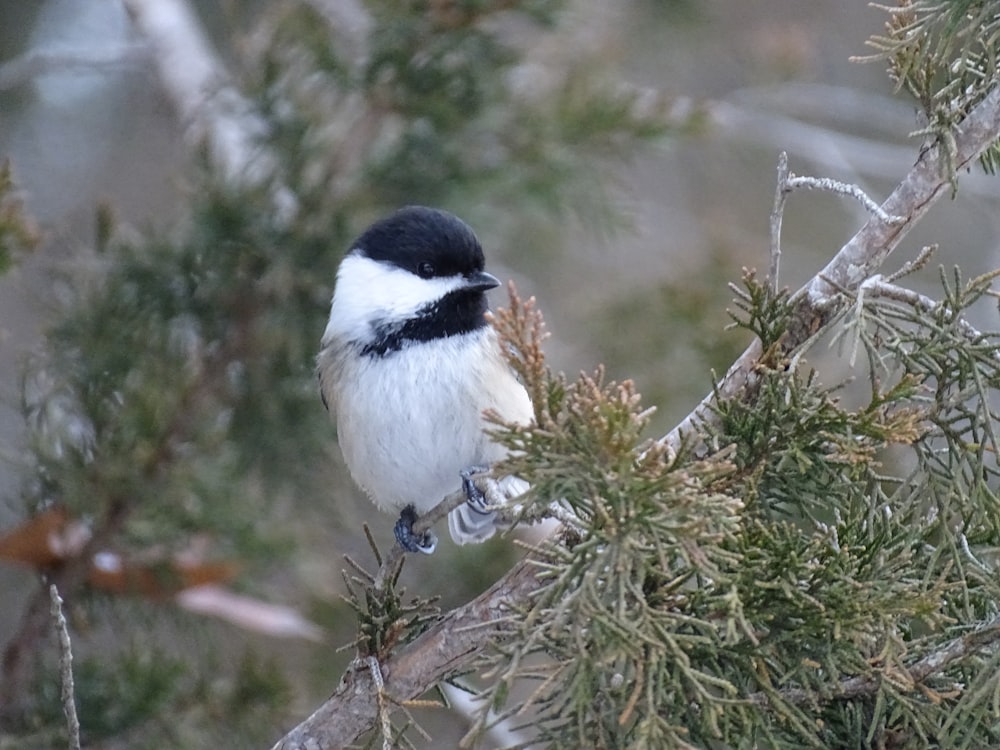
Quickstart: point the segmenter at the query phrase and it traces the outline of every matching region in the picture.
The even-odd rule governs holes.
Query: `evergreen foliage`
[[[116,226],[109,208],[97,210],[97,245],[89,262],[75,264],[62,280],[71,297],[25,375],[23,405],[32,451],[22,497],[29,516],[55,506],[92,523],[92,537],[76,557],[46,572],[70,602],[89,604],[90,617],[107,622],[120,607],[142,606],[91,593],[87,583],[92,555],[111,548],[128,565],[138,561],[154,569],[154,594],[167,595],[181,585],[170,561],[208,539],[209,563],[237,561],[246,588],[287,543],[287,526],[276,522],[275,499],[307,508],[313,497],[331,503],[308,467],[318,465],[334,435],[317,397],[313,368],[336,268],[347,244],[371,218],[406,203],[436,204],[485,217],[490,204],[515,212],[528,205],[551,212],[596,195],[598,169],[589,154],[625,155],[639,140],[666,132],[654,111],[642,116],[594,70],[575,73],[574,83],[551,98],[533,102],[511,86],[506,76],[524,54],[497,20],[519,16],[545,34],[557,31],[559,2],[528,0],[508,3],[369,3],[372,25],[358,55],[313,4],[285,2],[265,13],[239,85],[253,94],[262,120],[261,156],[239,184],[219,180],[207,157],[193,180],[189,215],[175,229],[138,233]],[[217,723],[205,705],[254,705],[261,710],[228,712],[231,741],[255,730],[270,737],[287,707],[282,679],[273,669],[200,666],[192,659],[157,658],[135,633],[125,632],[99,659],[87,658],[87,638],[76,640],[80,655],[79,693],[84,742],[139,733],[150,746],[185,744]],[[9,643],[0,701],[4,725],[32,738],[58,724],[58,694],[45,690],[53,666],[36,656],[46,645],[42,587],[26,608],[20,630]],[[0,174],[0,264],[31,234],[8,198],[9,170]],[[231,697],[201,703],[184,698],[211,676],[228,686]],[[171,727],[179,721],[188,729],[179,740]],[[392,641],[369,646],[373,654],[392,646]],[[395,619],[399,599],[380,623]]]
[[[30,249],[38,242],[38,231],[31,220],[24,213],[20,202],[17,198],[10,162],[4,162],[0,167],[0,273],[6,271],[14,260],[18,252]]]
[[[1000,362],[997,334],[973,334],[961,316],[991,288],[992,274],[968,282],[946,279],[942,302],[926,309],[925,298],[857,298],[835,324],[866,352],[873,375],[868,403],[845,409],[800,356],[757,366],[762,381],[752,402],[722,399],[717,405],[718,426],[706,425],[711,456],[669,455],[660,443],[641,440],[647,414],[630,383],[604,384],[599,373],[570,382],[543,367],[537,314],[517,302],[498,319],[515,363],[535,398],[537,423],[528,428],[510,424],[495,433],[515,452],[503,467],[531,481],[529,518],[544,512],[555,497],[579,520],[570,535],[538,549],[537,569],[545,582],[527,607],[509,621],[510,636],[485,659],[490,721],[514,720],[539,730],[537,746],[630,748],[776,747],[988,747],[1000,741],[994,701],[1000,690],[994,647],[965,649],[941,659],[957,636],[992,644],[997,631],[997,464],[993,434]],[[781,330],[760,321],[782,321],[787,304],[748,276],[738,324],[780,340]]]
[[[570,383],[545,369],[538,343],[541,322],[517,303],[499,324],[516,366],[536,400],[536,425],[505,425],[495,434],[515,452],[503,467],[532,482],[526,518],[549,512],[554,498],[578,520],[569,534],[535,551],[542,587],[507,623],[511,636],[487,655],[483,713],[470,738],[493,721],[539,728],[530,746],[611,748],[992,747],[1000,743],[996,550],[1000,548],[995,405],[1000,384],[998,334],[977,332],[964,320],[970,307],[992,291],[993,272],[963,284],[958,270],[943,276],[940,302],[875,279],[849,300],[845,294],[830,324],[854,366],[863,353],[869,381],[868,403],[849,409],[804,361],[805,351],[787,351],[782,343],[796,308],[748,273],[733,318],[763,343],[752,392],[718,400],[698,442],[671,457],[658,442],[640,440],[647,414],[630,384],[603,384],[599,373]],[[890,10],[889,35],[872,40],[889,61],[891,78],[922,101],[929,125],[925,133],[951,151],[950,132],[997,83],[996,2],[923,3],[918,0]]]
[[[573,380],[549,370],[542,353],[543,327],[533,305],[515,297],[495,322],[536,408],[532,426],[494,423],[494,436],[513,451],[498,471],[516,473],[533,485],[517,512],[524,522],[556,513],[566,530],[529,552],[542,586],[505,619],[505,636],[481,659],[483,711],[468,737],[499,720],[532,728],[531,745],[555,748],[974,748],[1000,745],[1000,577],[996,409],[1000,376],[997,334],[973,330],[964,316],[991,291],[994,273],[964,282],[957,271],[944,273],[940,302],[878,280],[841,296],[828,328],[850,363],[866,369],[868,391],[855,407],[783,342],[796,322],[794,299],[746,274],[732,318],[764,344],[752,392],[716,400],[713,413],[678,453],[646,435],[650,415],[631,382],[608,382],[601,369]],[[258,570],[284,541],[270,526],[274,499],[319,493],[302,468],[330,438],[311,375],[334,271],[346,244],[372,217],[403,202],[447,205],[479,221],[497,207],[516,215],[600,207],[603,159],[623,157],[639,140],[664,133],[663,119],[585,65],[539,97],[516,89],[509,77],[524,53],[505,35],[499,15],[516,13],[545,29],[558,26],[560,2],[370,2],[372,28],[355,51],[312,5],[288,3],[269,10],[244,74],[268,133],[259,144],[274,172],[241,185],[221,184],[205,168],[183,225],[168,233],[131,237],[100,214],[94,268],[69,280],[75,294],[25,378],[24,412],[31,431],[32,467],[22,496],[31,514],[56,505],[93,521],[93,536],[77,558],[47,572],[65,597],[91,604],[90,615],[118,625],[117,609],[148,606],[91,593],[86,574],[93,553],[111,547],[125,559],[168,560],[200,534],[211,538],[213,555]],[[139,738],[147,746],[186,746],[192,736],[223,746],[280,723],[290,693],[278,670],[251,655],[228,667],[175,658],[126,633],[112,654],[80,659],[78,686],[85,741]],[[998,4],[987,0],[908,1],[890,10],[888,32],[872,40],[895,82],[917,98],[928,120],[922,135],[947,147],[964,116],[997,86]],[[380,661],[419,637],[439,615],[432,600],[404,603],[394,568],[383,581],[356,568],[347,599],[359,618],[358,657]],[[49,596],[42,586],[5,661],[2,720],[27,742],[55,735],[57,696],[31,668],[43,663],[37,613]],[[30,233],[6,206],[7,171],[0,175],[0,268]],[[402,730],[390,728],[393,743],[408,743]],[[276,207],[282,189],[294,200]]]
[[[924,128],[914,133],[949,144],[952,132],[962,119],[995,85],[1000,41],[1000,17],[995,0],[903,0],[895,6],[878,6],[889,14],[885,35],[874,35],[868,42],[878,52],[871,59],[887,60],[889,76],[898,88],[911,94],[921,107],[926,123]],[[981,163],[991,173],[996,171],[1000,152],[996,145],[982,154]]]

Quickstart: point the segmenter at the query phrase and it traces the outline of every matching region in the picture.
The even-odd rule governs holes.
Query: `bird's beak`
[[[499,286],[500,282],[496,277],[484,271],[479,271],[465,278],[465,288],[472,291],[484,292]]]

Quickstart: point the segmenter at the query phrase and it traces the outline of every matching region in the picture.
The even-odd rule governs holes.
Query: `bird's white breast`
[[[365,357],[330,346],[319,357],[320,378],[330,406],[335,413],[342,452],[352,476],[381,508],[394,511],[411,504],[422,514],[461,486],[459,471],[472,465],[490,463],[503,457],[503,450],[486,438],[482,413],[487,408],[496,410],[507,419],[527,423],[533,414],[528,396],[502,358],[493,328],[485,327],[466,334],[411,344],[384,357]]]

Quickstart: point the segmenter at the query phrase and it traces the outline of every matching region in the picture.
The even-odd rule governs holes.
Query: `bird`
[[[484,411],[491,410],[507,422],[529,424],[533,413],[530,397],[504,357],[496,330],[489,322],[487,293],[501,282],[486,270],[482,245],[471,227],[451,212],[423,206],[406,206],[374,222],[351,244],[338,269],[330,310],[316,363],[321,397],[336,423],[337,438],[350,475],[381,510],[400,513],[393,532],[403,550],[432,554],[438,541],[432,531],[416,534],[412,524],[448,495],[463,487],[468,501],[448,514],[450,537],[458,544],[482,542],[497,531],[497,517],[471,476],[507,456],[506,450],[487,435]],[[511,475],[496,480],[502,498],[508,499],[526,491],[527,483]]]

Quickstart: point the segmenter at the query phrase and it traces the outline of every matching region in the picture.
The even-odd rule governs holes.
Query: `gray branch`
[[[954,639],[945,645],[927,655],[908,668],[901,669],[889,667],[874,674],[845,679],[832,688],[830,697],[835,700],[847,700],[865,695],[874,695],[884,680],[891,680],[905,689],[912,689],[930,677],[942,671],[954,662],[973,655],[1000,642],[1000,618],[995,618],[966,634]],[[769,706],[776,698],[795,705],[805,705],[815,700],[815,693],[800,689],[776,690],[773,696],[760,692],[749,695],[748,700],[756,705]]]
[[[0,91],[11,90],[46,74],[70,72],[95,72],[119,69],[126,65],[135,65],[147,61],[147,50],[141,45],[130,44],[110,47],[106,49],[82,49],[74,51],[49,52],[36,50],[23,54],[0,65]]]
[[[831,317],[843,300],[842,290],[856,291],[864,281],[874,275],[909,230],[950,187],[945,160],[937,147],[927,150],[880,208],[886,215],[902,217],[902,223],[892,223],[874,215],[819,273],[791,299],[797,307],[795,324],[789,332],[786,345],[791,351],[810,339]],[[515,607],[526,605],[533,593],[541,587],[540,567],[530,558],[519,563],[477,599],[444,615],[437,623],[411,643],[398,649],[381,664],[384,694],[395,704],[416,698],[445,677],[463,668],[490,643],[504,634],[504,623]],[[378,693],[369,668],[355,664],[346,671],[333,695],[274,746],[273,750],[330,750],[348,745],[379,721]],[[1000,136],[1000,89],[996,89],[974,109],[955,133],[954,169],[964,169]],[[913,665],[909,671],[914,680],[922,680],[966,654],[994,642],[994,631],[966,637],[962,644],[951,643]],[[752,393],[755,386],[754,368],[760,355],[760,341],[754,341],[719,382],[718,391],[725,398]],[[702,424],[711,420],[711,394],[663,440],[676,449],[686,436],[697,434]]]
[[[843,300],[842,290],[856,291],[864,281],[874,275],[910,230],[951,186],[946,161],[938,145],[924,152],[911,170],[881,206],[882,213],[890,217],[902,217],[902,222],[887,222],[875,214],[822,270],[792,297],[791,304],[796,306],[795,319],[784,342],[786,351],[792,351],[811,339],[817,330],[828,322]],[[1000,137],[1000,88],[996,88],[982,101],[956,130],[954,170],[964,170],[992,143]],[[761,353],[760,341],[755,339],[733,364],[718,384],[716,390],[723,399],[752,393],[757,384],[755,369]],[[705,423],[712,421],[714,394],[709,394],[682,422],[661,439],[676,451],[689,436],[697,435]]]
[[[62,600],[55,585],[49,585],[50,603],[50,613],[58,638],[60,649],[60,660],[61,699],[67,727],[70,750],[81,750],[80,726],[75,703],[75,692],[72,665],[72,649],[66,621],[62,609]]]
[[[175,107],[186,140],[193,145],[207,144],[211,157],[224,176],[237,184],[254,185],[266,184],[274,175],[276,158],[262,145],[267,126],[251,104],[236,87],[201,27],[196,15],[184,0],[124,0],[134,25],[149,45],[165,92]],[[288,187],[276,186],[273,198],[278,217],[290,218],[295,213],[297,202]]]
[[[890,299],[904,304],[920,312],[933,313],[943,308],[947,310],[947,305],[921,293],[893,284],[880,275],[876,275],[864,281],[859,290],[859,299],[863,300],[864,294],[870,297]],[[983,333],[973,326],[964,317],[959,317],[955,322],[963,337],[971,343],[976,344],[982,342],[985,337]],[[1000,359],[1000,352],[994,352],[994,358]]]

